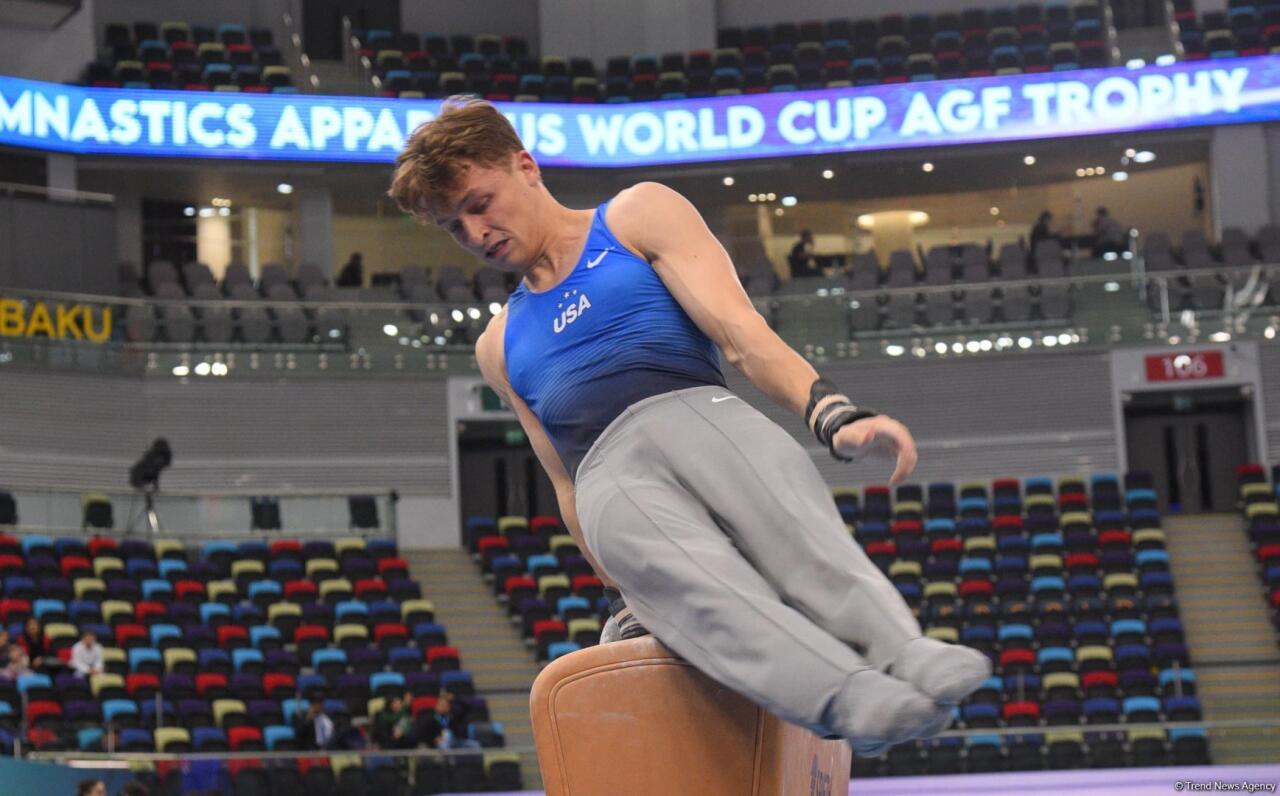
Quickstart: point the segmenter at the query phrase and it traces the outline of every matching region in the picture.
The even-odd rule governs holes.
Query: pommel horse
[[[701,673],[649,635],[578,650],[553,660],[535,679],[530,698],[535,741],[546,796],[847,796],[851,763],[851,747],[842,740],[825,741],[809,731],[785,721]]]

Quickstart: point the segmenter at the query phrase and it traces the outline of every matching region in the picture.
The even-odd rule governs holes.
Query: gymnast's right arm
[[[533,449],[554,487],[561,515],[568,530],[587,561],[606,587],[617,589],[616,584],[606,576],[587,547],[576,514],[574,485],[539,420],[513,390],[506,375],[502,342],[505,328],[506,308],[492,319],[476,343],[476,355],[477,363],[485,380],[514,411],[531,443]]]

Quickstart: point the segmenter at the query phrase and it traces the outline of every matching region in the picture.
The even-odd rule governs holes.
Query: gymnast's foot
[[[651,634],[634,615],[619,592],[612,589],[605,589],[605,595],[609,601],[609,607],[610,617],[602,631],[601,644],[615,641],[642,637]]]
[[[947,643],[928,637],[921,637],[909,641],[899,652],[887,671],[892,677],[907,682],[941,706],[948,707],[953,706],[977,689],[992,672],[991,661],[979,651],[966,647]]]
[[[849,741],[854,753],[866,757],[877,756],[890,746],[918,737],[929,731],[936,735],[939,706],[908,683],[872,669],[866,669],[853,674],[832,707],[842,712],[836,727]]]

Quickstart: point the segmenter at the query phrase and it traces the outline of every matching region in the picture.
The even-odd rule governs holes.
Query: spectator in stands
[[[318,699],[310,702],[305,711],[299,708],[294,719],[295,736],[304,749],[324,750],[332,747],[334,739],[334,724],[331,718],[324,712],[322,704]]]
[[[50,657],[48,648],[41,624],[38,619],[33,616],[27,619],[24,628],[23,633],[18,642],[25,652],[28,659],[30,668],[35,671],[40,671],[46,667],[46,658]]]
[[[1093,257],[1098,258],[1107,253],[1119,253],[1126,250],[1128,242],[1126,229],[1111,215],[1105,207],[1098,207],[1093,224],[1094,241],[1093,246]]]
[[[813,253],[814,247],[814,239],[811,230],[803,229],[799,238],[792,248],[788,257],[792,278],[821,275]]]
[[[20,676],[31,672],[28,655],[20,644],[9,644],[7,658],[3,660],[6,665],[0,671],[0,675],[10,680],[15,680]]]
[[[395,696],[389,700],[373,719],[372,738],[377,746],[384,749],[406,749],[415,747],[413,721],[405,697]]]
[[[107,796],[107,792],[105,784],[102,780],[88,779],[80,782],[77,789],[78,796]]]
[[[78,677],[85,677],[94,674],[99,674],[104,671],[103,648],[98,642],[94,630],[87,629],[83,632],[81,640],[72,647],[71,654],[71,666]]]
[[[10,635],[7,628],[0,627],[0,664],[7,664],[9,657],[9,651],[12,644]]]
[[[465,724],[459,710],[455,710],[455,706],[451,693],[442,691],[432,712],[421,714],[418,721],[418,739],[431,748],[444,749],[479,748],[478,741],[458,736],[465,731]]]
[[[121,796],[150,796],[150,789],[144,784],[135,780],[127,784],[121,792]]]
[[[362,256],[360,252],[351,253],[349,260],[343,266],[335,283],[339,287],[359,287],[363,286],[363,275]]]
[[[1032,260],[1037,244],[1047,240],[1055,240],[1060,237],[1052,229],[1053,214],[1046,209],[1038,217],[1030,232],[1029,238],[1028,255],[1029,262]]]

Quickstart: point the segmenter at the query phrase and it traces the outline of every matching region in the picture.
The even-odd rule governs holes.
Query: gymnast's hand
[[[890,486],[896,486],[911,474],[917,461],[916,445],[909,431],[902,423],[888,416],[879,415],[850,423],[840,428],[836,433],[833,441],[835,450],[842,456],[858,459],[871,455],[896,458],[896,467],[890,479]]]

